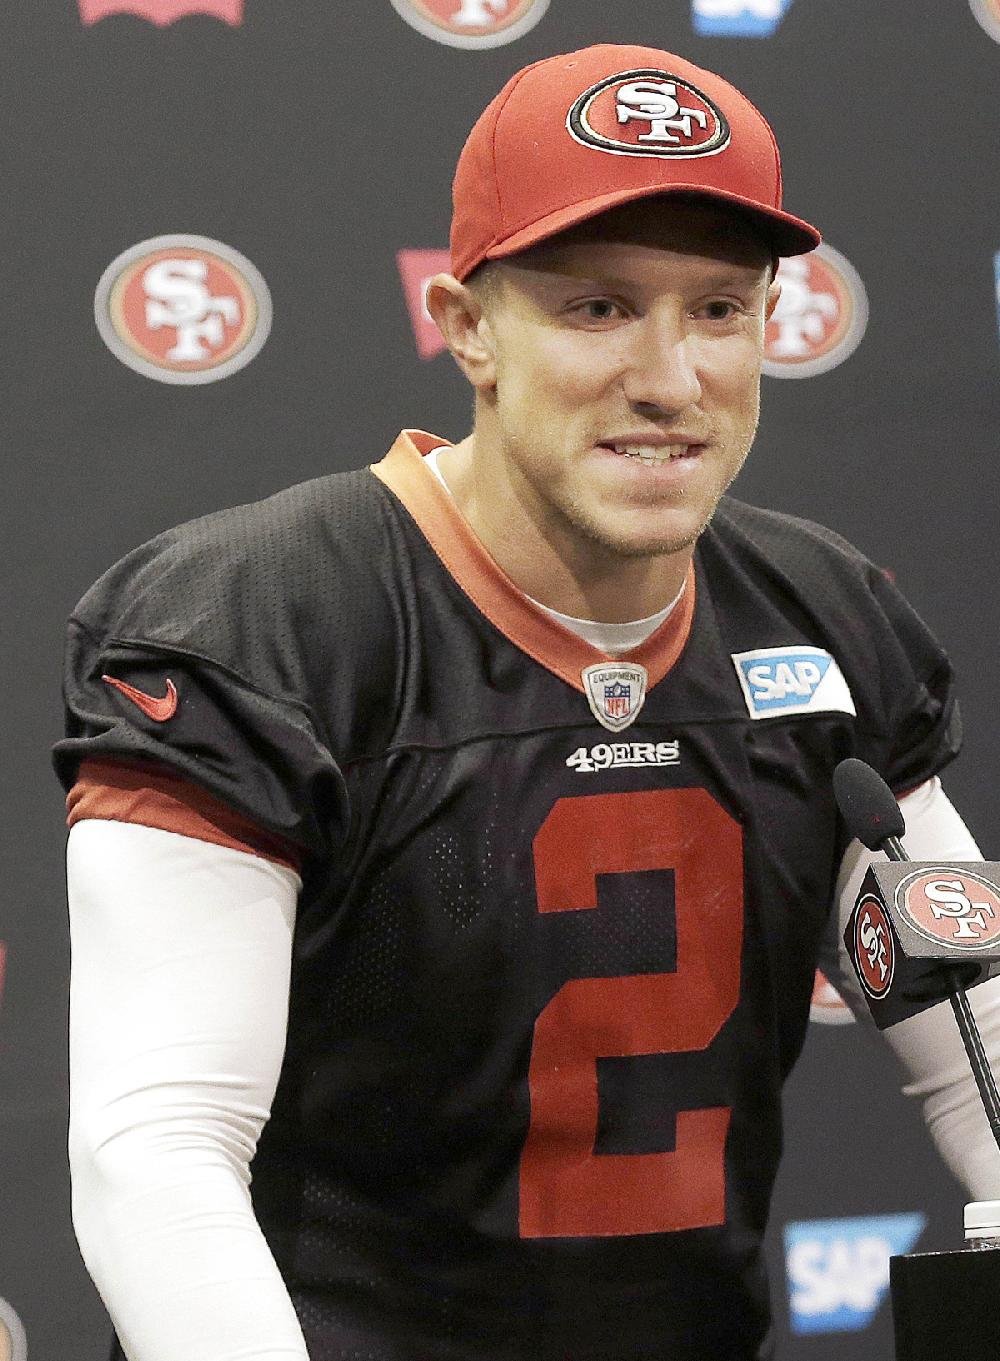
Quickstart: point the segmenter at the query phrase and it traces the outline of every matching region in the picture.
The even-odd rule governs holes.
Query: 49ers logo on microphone
[[[781,295],[776,308],[766,326],[763,371],[772,377],[803,378],[819,374],[838,366],[856,349],[864,334],[868,318],[868,299],[861,277],[847,259],[824,243],[805,255],[781,259],[777,277],[781,284]]]
[[[888,992],[893,980],[895,964],[895,951],[893,934],[883,906],[875,896],[867,895],[858,903],[854,920],[854,953],[857,971],[865,991],[874,998],[881,998]]]
[[[920,870],[904,878],[895,889],[896,907],[903,917],[926,939],[973,951],[1000,940],[1000,896],[989,881],[970,871],[956,871],[953,866]]]
[[[730,128],[722,112],[712,100],[688,82],[658,69],[636,69],[607,78],[583,93],[570,110],[566,125],[572,136],[581,144],[614,154],[650,157],[696,157],[718,154],[730,143]]]
[[[244,0],[79,0],[80,16],[84,25],[91,25],[110,15],[127,14],[144,19],[158,26],[165,27],[188,15],[202,14],[213,17],[233,26],[239,26],[243,20]]]
[[[271,301],[266,282],[252,264],[231,247],[201,236],[169,235],[146,240],[119,255],[103,274],[95,293],[95,319],[103,340],[121,362],[147,377],[171,384],[202,384],[223,379],[247,365],[263,347],[271,326]]]
[[[522,36],[537,24],[548,6],[549,0],[391,0],[395,9],[410,25],[425,36],[450,46],[487,48],[507,44]]]

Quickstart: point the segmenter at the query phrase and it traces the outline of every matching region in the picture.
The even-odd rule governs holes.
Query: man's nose
[[[676,414],[698,403],[701,397],[701,386],[692,345],[682,319],[670,316],[646,316],[635,329],[628,356],[624,385],[626,396],[634,406],[654,406],[667,413]]]

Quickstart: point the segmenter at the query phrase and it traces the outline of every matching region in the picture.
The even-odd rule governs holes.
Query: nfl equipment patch
[[[638,715],[646,695],[647,673],[645,668],[637,664],[613,663],[599,663],[582,669],[581,675],[586,696],[592,712],[599,723],[612,732],[619,732],[631,724]]]
[[[751,718],[760,719],[772,716],[835,711],[856,715],[856,709],[847,682],[836,661],[823,649],[802,644],[731,654]]]

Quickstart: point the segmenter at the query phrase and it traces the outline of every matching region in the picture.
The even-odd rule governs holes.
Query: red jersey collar
[[[579,637],[533,603],[493,560],[423,458],[435,448],[449,445],[448,441],[419,430],[404,430],[382,460],[370,469],[400,500],[448,571],[476,607],[517,647],[580,692],[585,692],[581,672],[587,666],[616,659]],[[695,608],[695,576],[693,564],[689,568],[682,598],[664,621],[643,643],[618,657],[645,667],[650,688],[662,679],[677,661],[689,636]]]

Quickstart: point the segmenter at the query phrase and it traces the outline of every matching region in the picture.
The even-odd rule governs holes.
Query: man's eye
[[[589,320],[600,321],[609,321],[621,313],[620,305],[609,299],[598,298],[584,301],[576,306],[575,310]]]
[[[716,299],[704,305],[700,310],[711,320],[720,321],[729,320],[735,315],[743,310],[737,303],[726,299]]]

